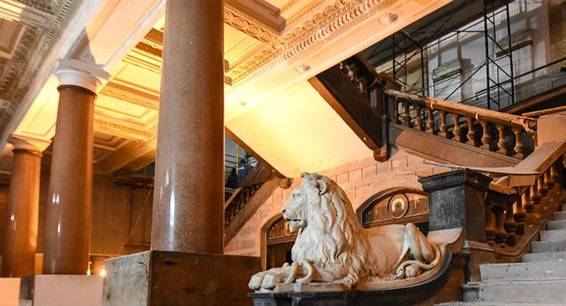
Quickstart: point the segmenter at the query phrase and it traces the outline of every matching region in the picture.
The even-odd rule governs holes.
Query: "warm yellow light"
[[[278,170],[289,177],[298,177],[301,171],[322,171],[352,161],[371,156],[371,152],[359,138],[308,82],[304,81],[263,103],[254,107],[248,103],[250,110],[230,121],[226,124],[233,132]]]
[[[106,276],[106,270],[103,268],[101,271],[100,269],[99,276],[104,277]]]

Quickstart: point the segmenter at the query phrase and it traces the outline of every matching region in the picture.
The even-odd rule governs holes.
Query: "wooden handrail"
[[[385,93],[390,96],[403,99],[409,100],[435,110],[442,110],[463,116],[475,118],[477,120],[483,120],[503,125],[512,128],[522,128],[528,133],[534,133],[536,129],[537,120],[533,118],[504,113],[473,106],[443,100],[431,97],[425,97],[407,93],[398,90],[390,89],[386,89]]]
[[[391,122],[397,124],[420,131],[463,143],[511,157],[522,159],[531,153],[536,143],[536,133],[537,119],[513,115],[429,97],[424,97],[406,93],[392,89],[387,89],[383,91],[388,98],[388,110]]]
[[[513,200],[500,202],[494,200],[485,207],[487,242],[493,246],[495,252],[503,255],[514,256],[522,253],[536,236],[537,231],[541,230],[559,203],[555,198],[563,196],[565,191],[560,183],[558,174],[562,158],[566,152],[566,141],[562,140],[544,144],[538,148],[531,155],[514,167],[516,171],[498,179],[497,183],[490,185],[490,193],[503,195],[498,198],[509,198]],[[491,172],[488,167],[481,170],[490,174],[501,175],[500,171]],[[539,174],[529,176],[531,180],[525,180],[523,174],[534,172]],[[499,196],[491,196],[493,200]]]

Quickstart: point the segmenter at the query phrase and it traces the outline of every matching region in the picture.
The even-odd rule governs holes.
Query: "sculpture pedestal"
[[[193,305],[249,305],[250,301],[247,295],[249,291],[247,285],[251,276],[261,270],[260,259],[256,257],[232,256],[217,254],[200,254],[179,252],[159,251],[154,250],[110,259],[105,262],[105,267],[107,274],[104,282],[103,299],[103,306],[170,306]]]
[[[20,293],[20,299],[32,301],[32,305],[37,306],[74,306],[78,305],[87,306],[102,306],[102,289],[103,281],[102,277],[97,276],[79,275],[52,275],[40,274],[22,277]]]
[[[444,302],[461,300],[461,287],[464,283],[465,267],[467,256],[460,254],[451,254],[447,260],[433,277],[421,283],[416,283],[395,288],[386,288],[375,290],[364,290],[344,291],[342,285],[322,283],[279,285],[274,292],[257,292],[249,294],[254,306],[355,306],[378,305],[431,305]],[[406,283],[412,283],[409,279]],[[369,286],[360,286],[365,288]]]

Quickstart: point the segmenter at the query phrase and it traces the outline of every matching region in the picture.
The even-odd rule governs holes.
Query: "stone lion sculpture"
[[[273,290],[278,283],[293,283],[326,282],[343,284],[346,288],[350,288],[362,280],[374,279],[383,280],[391,280],[403,278],[412,278],[437,265],[443,253],[437,244],[431,242],[412,224],[402,225],[396,224],[366,229],[361,226],[357,219],[351,204],[344,191],[330,178],[316,174],[303,173],[301,186],[293,190],[291,197],[283,206],[282,213],[288,224],[290,231],[299,233],[291,252],[293,263],[254,274],[249,283],[250,290]]]

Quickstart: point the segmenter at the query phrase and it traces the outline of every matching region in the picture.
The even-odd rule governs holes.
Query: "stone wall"
[[[109,176],[95,174],[93,178],[93,199],[91,247],[91,255],[115,256],[126,252],[125,245],[128,241],[137,243],[150,242],[151,210],[152,195],[146,190],[133,189],[129,187],[115,184]],[[41,253],[43,249],[43,236],[45,220],[45,208],[47,204],[47,198],[49,179],[49,174],[45,172],[41,174],[38,243],[38,252]]]
[[[421,188],[417,180],[419,176],[427,176],[447,171],[447,169],[424,163],[424,159],[402,151],[394,153],[388,161],[382,162],[377,162],[371,157],[348,163],[319,173],[330,177],[334,180],[344,189],[351,201],[355,210],[367,199],[374,194],[389,188],[403,186]],[[287,189],[277,188],[274,192],[247,222],[225,248],[225,254],[237,255],[262,256],[262,239],[264,226],[279,217],[282,204],[287,200],[293,188],[300,184],[300,179],[295,179],[291,188]]]

